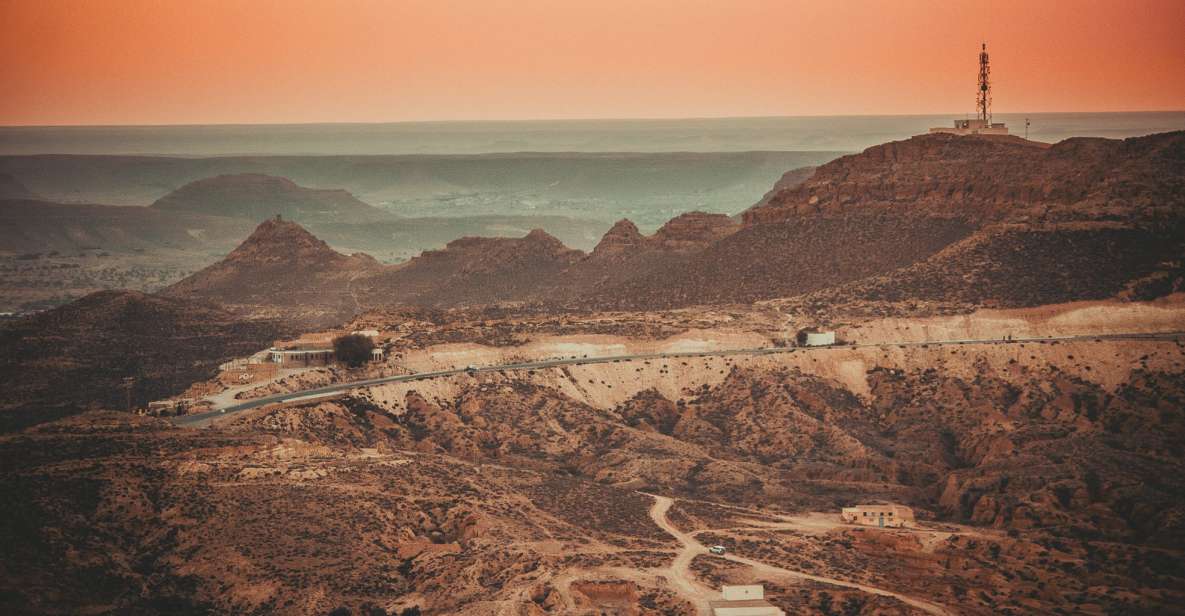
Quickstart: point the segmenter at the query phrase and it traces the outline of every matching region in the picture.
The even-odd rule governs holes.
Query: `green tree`
[[[369,337],[359,334],[350,334],[337,337],[332,341],[336,358],[350,367],[358,367],[370,360],[371,353],[374,348],[374,343]]]

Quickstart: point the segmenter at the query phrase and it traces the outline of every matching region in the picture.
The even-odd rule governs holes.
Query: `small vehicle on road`
[[[478,369],[477,366],[470,364],[465,367],[466,372],[471,374],[477,372]]]
[[[723,555],[727,550],[726,546],[719,545],[715,545],[708,548],[709,552],[715,555]]]

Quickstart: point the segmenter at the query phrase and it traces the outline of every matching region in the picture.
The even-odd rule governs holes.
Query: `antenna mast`
[[[979,57],[979,70],[977,104],[978,118],[983,121],[986,125],[990,126],[991,122],[991,115],[990,108],[991,104],[989,54],[986,51],[986,42],[983,42]]]

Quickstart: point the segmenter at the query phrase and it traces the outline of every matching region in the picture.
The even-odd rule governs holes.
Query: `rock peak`
[[[595,257],[601,258],[620,254],[634,250],[643,245],[646,240],[634,223],[628,219],[621,219],[615,223],[604,235],[591,254]]]
[[[226,261],[235,262],[249,261],[275,263],[280,262],[319,263],[339,261],[349,258],[332,249],[327,243],[317,237],[297,223],[284,220],[279,216],[264,220],[256,228],[249,237],[227,256]]]

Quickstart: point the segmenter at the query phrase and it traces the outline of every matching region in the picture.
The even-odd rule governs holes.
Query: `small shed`
[[[726,585],[722,587],[722,600],[710,601],[710,606],[713,616],[785,616],[785,612],[764,599],[764,589],[762,585]]]
[[[828,330],[823,330],[813,327],[808,327],[798,331],[796,338],[798,346],[807,347],[828,346],[836,344],[836,335],[834,331]]]

